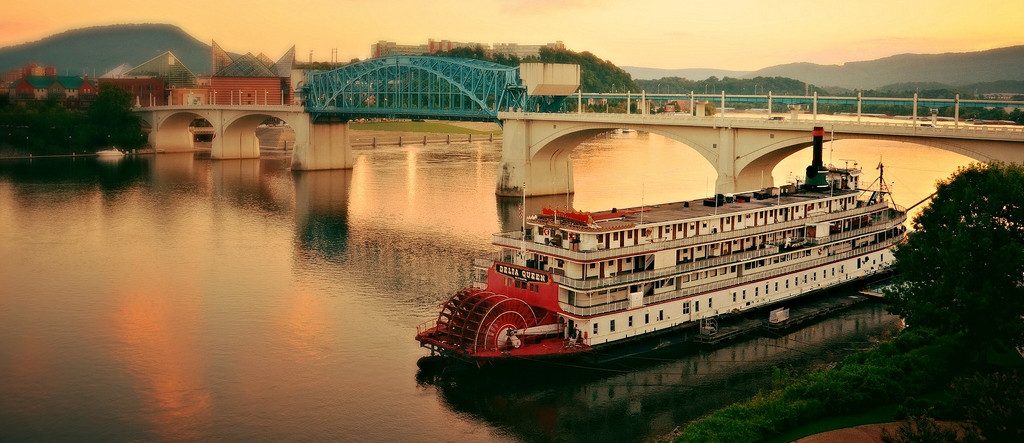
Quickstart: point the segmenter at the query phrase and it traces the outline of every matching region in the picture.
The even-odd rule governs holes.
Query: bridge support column
[[[718,163],[715,167],[718,173],[718,177],[715,184],[714,193],[733,193],[737,191],[735,164],[736,140],[736,129],[730,128],[720,128],[718,143],[715,144],[718,152]]]
[[[542,151],[531,157],[531,148],[529,141],[530,124],[522,120],[510,120],[505,121],[503,131],[502,159],[499,166],[496,189],[496,195],[508,197],[522,197],[525,193],[527,197],[564,194],[574,192],[573,184],[572,165],[569,155],[578,142],[574,137],[552,141]]]
[[[301,128],[293,128],[296,138],[291,167],[294,170],[310,170],[351,169],[354,163],[354,158],[349,138],[349,124],[345,122],[321,123],[315,124],[310,121]]]

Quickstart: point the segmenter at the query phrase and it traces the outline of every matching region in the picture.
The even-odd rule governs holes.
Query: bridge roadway
[[[962,124],[926,127],[907,121],[894,122],[843,120],[833,117],[803,115],[796,119],[773,120],[766,117],[734,117],[655,114],[498,112],[504,126],[502,158],[499,168],[496,194],[504,196],[533,196],[562,194],[572,191],[572,165],[568,155],[581,142],[600,133],[622,128],[658,134],[680,142],[699,153],[717,170],[716,193],[731,193],[757,189],[763,184],[770,187],[771,173],[765,175],[762,183],[762,171],[772,171],[781,160],[812,143],[811,131],[814,126],[824,126],[827,138],[842,139],[888,140],[920,144],[955,152],[981,162],[998,161],[1024,163],[1024,128],[1017,126],[981,126]]]

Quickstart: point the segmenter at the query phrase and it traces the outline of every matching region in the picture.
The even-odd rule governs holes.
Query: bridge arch
[[[278,119],[286,123],[294,133],[301,123],[288,113],[270,113],[252,112],[229,117],[224,119],[223,128],[220,132],[220,143],[215,143],[211,154],[211,158],[258,158],[260,153],[260,142],[257,136],[258,126],[271,119]]]
[[[749,190],[758,188],[761,184],[760,179],[762,172],[767,172],[766,177],[770,178],[772,172],[780,162],[803,149],[812,145],[812,137],[803,135],[787,138],[760,148],[741,156],[736,159],[737,180],[737,190]],[[935,148],[955,153],[979,162],[989,162],[997,159],[983,149],[979,149],[980,145],[968,141],[923,137],[912,137],[860,134],[836,133],[833,140],[875,140],[905,143]],[[826,144],[829,140],[830,134],[826,132]]]
[[[569,156],[578,146],[600,134],[610,132],[620,128],[641,131],[662,136],[669,140],[679,143],[698,154],[714,169],[719,159],[719,152],[716,146],[720,136],[717,129],[709,128],[698,131],[685,132],[672,127],[654,125],[599,122],[538,122],[522,123],[523,128],[519,128],[520,123],[509,120],[506,124],[506,134],[503,140],[503,157],[498,179],[496,194],[509,196],[521,195],[524,183],[529,196],[562,194],[573,191],[573,167]]]
[[[145,120],[150,126],[150,145],[158,151],[190,151],[195,149],[193,133],[189,129],[195,120],[204,120],[212,125],[216,120],[212,114],[199,110],[185,110],[181,111],[163,114],[154,114],[151,120]]]

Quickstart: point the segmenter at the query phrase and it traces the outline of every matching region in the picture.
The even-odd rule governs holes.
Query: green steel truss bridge
[[[315,121],[346,121],[359,118],[413,118],[472,121],[498,121],[498,112],[525,108],[526,93],[517,68],[479,60],[428,56],[392,56],[362,61],[329,71],[312,71],[308,73],[304,91],[306,102],[305,109]]]

